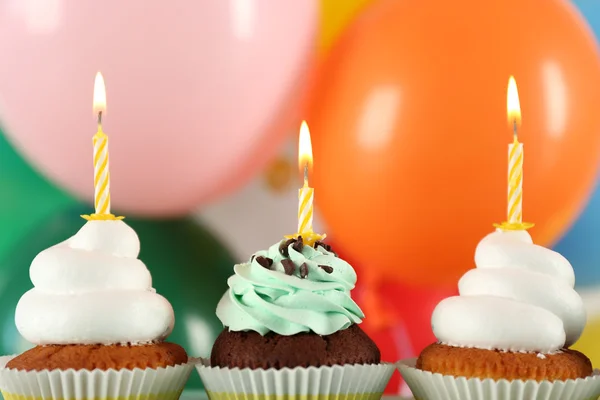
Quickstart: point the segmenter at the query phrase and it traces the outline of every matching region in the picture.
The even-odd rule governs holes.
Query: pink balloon
[[[86,199],[93,198],[92,136],[97,128],[91,107],[95,72],[102,71],[106,84],[108,109],[104,119],[104,129],[110,139],[111,192],[113,208],[137,214],[163,216],[181,214],[239,186],[265,165],[278,149],[284,137],[299,128],[301,90],[309,68],[317,26],[318,6],[313,0],[175,0],[171,1],[139,0],[104,0],[100,2],[56,0],[21,0],[0,2],[0,108],[6,133],[28,159],[44,174],[71,192]]]

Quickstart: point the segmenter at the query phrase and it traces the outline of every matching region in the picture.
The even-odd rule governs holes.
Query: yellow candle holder
[[[313,246],[316,242],[324,240],[326,238],[326,234],[317,234],[311,230],[301,233],[297,233],[290,235],[284,235],[285,239],[295,239],[301,236],[304,244],[309,246]]]
[[[513,223],[506,221],[505,221],[501,223],[494,223],[493,226],[497,228],[501,229],[505,231],[512,231],[527,230],[531,228],[536,224],[532,223],[524,222],[519,222]]]
[[[107,221],[111,220],[113,221],[118,220],[122,220],[126,217],[122,216],[116,216],[112,214],[100,214],[92,213],[94,214],[86,215],[81,215],[82,218],[88,221]]]

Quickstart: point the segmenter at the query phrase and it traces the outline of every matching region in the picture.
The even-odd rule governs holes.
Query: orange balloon
[[[324,64],[311,101],[308,121],[311,129],[315,156],[314,178],[316,203],[342,251],[384,280],[391,277],[413,284],[454,282],[473,265],[475,245],[492,227],[492,223],[506,220],[508,144],[513,140],[506,113],[506,94],[509,75],[514,75],[518,86],[523,120],[518,139],[524,144],[524,221],[537,223],[531,232],[537,243],[548,245],[569,225],[589,194],[600,159],[600,59],[591,31],[568,2],[556,0],[511,0],[495,1],[465,0],[409,1],[383,0],[369,8],[341,38]]]

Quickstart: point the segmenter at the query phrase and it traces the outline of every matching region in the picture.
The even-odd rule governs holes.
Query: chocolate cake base
[[[211,357],[211,365],[215,367],[266,369],[273,368],[277,369],[298,367],[343,365],[348,364],[372,364],[379,363],[381,359],[380,352],[376,345],[356,324],[346,329],[329,335],[323,336],[313,333],[301,333],[289,336],[284,336],[271,332],[263,336],[254,331],[242,332],[233,332],[225,328],[216,341],[213,347]]]
[[[177,365],[187,363],[188,357],[184,349],[175,343],[162,343],[139,345],[57,345],[37,346],[10,360],[6,367],[19,370],[36,371],[58,369],[62,370],[71,369],[79,370],[83,369],[90,370],[99,369],[103,370],[114,369],[157,368]]]

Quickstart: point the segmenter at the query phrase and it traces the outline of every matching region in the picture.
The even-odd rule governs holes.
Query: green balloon
[[[153,285],[157,291],[171,302],[175,311],[176,319],[175,328],[168,340],[183,346],[191,357],[207,357],[217,336],[223,328],[215,313],[217,304],[227,287],[226,280],[231,275],[234,260],[227,249],[208,232],[191,219],[149,221],[127,217],[126,222],[138,233],[141,244],[140,259],[146,264],[153,277]],[[32,287],[29,277],[29,267],[34,257],[41,251],[60,242],[73,235],[85,222],[79,215],[89,213],[89,209],[75,209],[65,213],[60,213],[49,218],[22,240],[3,261],[11,271],[8,279],[0,281],[0,355],[19,354],[33,346],[20,337],[14,323],[15,307],[21,295]],[[193,373],[187,387],[193,389],[203,388],[197,373]]]
[[[60,209],[75,205],[76,201],[60,190],[56,188],[30,167],[18,154],[0,131],[0,260],[18,240],[43,219]],[[2,278],[2,267],[0,263],[0,278]]]

